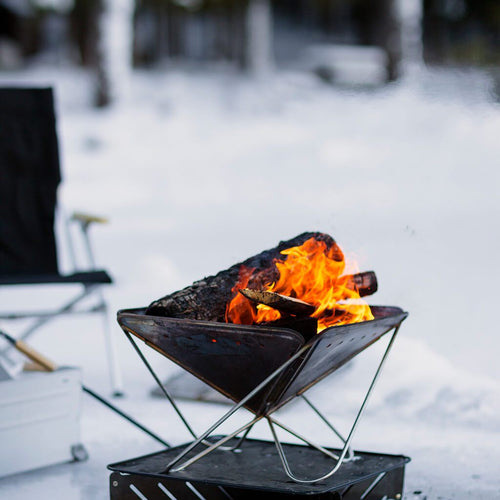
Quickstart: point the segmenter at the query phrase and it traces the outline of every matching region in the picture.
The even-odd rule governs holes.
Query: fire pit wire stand
[[[224,379],[214,380],[215,375],[207,364],[207,355],[224,353],[230,357],[232,352],[251,352],[256,339],[261,351],[276,333],[257,328],[146,316],[142,309],[119,312],[119,322],[127,337],[194,439],[191,443],[154,454],[109,466],[114,472],[111,477],[111,499],[126,498],[122,487],[126,476],[127,492],[135,492],[130,498],[146,498],[144,491],[159,488],[170,498],[245,498],[251,493],[266,492],[274,498],[287,498],[291,495],[312,495],[316,498],[401,498],[405,464],[409,461],[408,457],[352,452],[350,445],[364,410],[406,314],[400,308],[374,307],[375,321],[329,328],[306,343],[301,337],[301,345],[297,344],[296,332],[291,332],[282,350],[270,364],[274,369],[268,370],[255,387],[241,397],[242,385],[236,381],[236,386],[224,387]],[[392,334],[347,437],[343,438],[328,420],[302,393],[391,330]],[[237,402],[226,414],[200,435],[196,435],[140,350],[131,333]],[[343,443],[342,450],[328,449],[316,444],[278,421],[271,414],[299,395],[314,412]],[[255,414],[254,418],[230,434],[213,442],[209,439],[213,432],[243,406]],[[253,426],[262,419],[267,420],[275,443],[246,438]],[[280,443],[275,427],[281,428],[307,444],[303,446]],[[174,486],[193,493],[192,488],[205,490],[204,494],[192,496],[169,496]],[[239,331],[252,328],[255,338],[245,341],[244,349],[239,349],[249,332]],[[185,340],[194,341],[190,349]],[[233,371],[244,369],[240,366],[233,366]],[[287,351],[291,347],[296,351],[292,355]],[[193,355],[193,345],[199,351]],[[217,367],[224,373],[224,366]],[[112,496],[119,491],[121,496]]]

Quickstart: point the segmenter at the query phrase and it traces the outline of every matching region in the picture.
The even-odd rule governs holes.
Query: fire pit
[[[115,474],[129,474],[147,490],[154,480],[169,491],[194,485],[211,493],[206,498],[220,498],[221,489],[231,498],[246,498],[242,492],[259,490],[280,495],[317,495],[335,491],[339,498],[351,498],[345,494],[365,488],[357,498],[374,498],[387,485],[384,495],[401,495],[403,473],[408,457],[354,453],[350,445],[361,416],[406,313],[398,307],[366,306],[359,302],[360,295],[372,293],[377,287],[374,273],[359,273],[344,276],[343,254],[332,238],[321,233],[306,233],[182,290],[154,302],[147,308],[125,310],[118,312],[118,322],[139,355],[179,415],[194,439],[191,443],[156,454],[110,466],[116,491],[122,491],[123,477]],[[348,435],[345,439],[306,397],[305,392],[390,331],[392,335]],[[235,402],[228,412],[199,436],[195,434],[176,404],[162,385],[134,339],[139,339]],[[338,450],[323,448],[278,421],[273,414],[296,397],[302,398],[344,445]],[[338,270],[334,280],[325,284],[328,288],[340,286],[343,290],[332,290],[326,304],[317,302],[314,295],[300,294],[300,287],[307,292],[317,287],[317,275],[312,283],[295,285],[283,280],[284,275],[300,268],[291,249],[306,248],[304,263],[312,260],[311,240],[320,243],[321,253],[328,256],[328,273]],[[242,406],[251,412],[254,418],[230,434],[213,440],[213,432]],[[266,419],[275,443],[254,440],[247,437],[254,425]],[[276,428],[283,429],[308,446],[283,445],[277,437]],[[288,260],[291,271],[283,267]],[[356,300],[351,305],[346,297]]]

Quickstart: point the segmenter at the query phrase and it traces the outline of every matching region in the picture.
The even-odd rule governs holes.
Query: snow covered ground
[[[89,76],[79,71],[44,67],[0,76],[0,84],[55,85],[64,182],[60,190],[61,205],[67,212],[76,209],[109,216],[111,224],[92,230],[98,260],[116,279],[107,294],[112,310],[139,306],[307,230],[325,231],[335,237],[347,254],[356,257],[360,270],[376,270],[380,289],[369,301],[374,304],[397,305],[410,312],[353,442],[358,449],[409,455],[412,459],[406,470],[405,499],[500,499],[500,366],[497,361],[500,344],[495,316],[498,306],[499,202],[500,114],[488,75],[476,72],[420,71],[395,84],[377,89],[335,89],[303,74],[282,73],[266,80],[251,81],[227,71],[155,71],[133,74],[123,101],[108,111],[90,110]],[[86,463],[65,464],[0,480],[0,498],[107,498],[107,464],[157,450],[160,446],[85,396],[82,417],[82,439],[91,454]],[[60,363],[84,367],[85,384],[104,394],[110,393],[98,318],[63,320],[34,336],[32,344]],[[148,397],[153,382],[115,325],[127,396],[117,404],[175,444],[190,440],[165,402]],[[344,369],[312,390],[311,398],[346,432],[383,345],[367,350]],[[326,445],[334,445],[297,402],[282,417]],[[225,410],[219,404],[181,403],[199,432]],[[38,296],[27,288],[12,294],[0,292],[6,308]],[[178,370],[156,355],[149,353],[162,378]],[[69,265],[64,249],[61,256],[63,269]],[[264,427],[256,435],[268,436]],[[59,293],[49,288],[45,296]]]

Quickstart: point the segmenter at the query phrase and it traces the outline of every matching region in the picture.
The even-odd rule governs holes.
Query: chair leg
[[[100,295],[101,301],[103,305],[103,325],[107,359],[110,379],[113,397],[120,397],[124,396],[122,375],[120,366],[118,362],[118,358],[116,349],[115,338],[111,330],[107,305],[101,292]]]
[[[34,321],[17,336],[17,340],[25,341],[30,337],[39,329],[46,325],[46,324],[62,315],[75,313],[74,307],[80,302],[97,290],[94,286],[84,286],[84,290],[68,302],[56,310],[45,312],[35,312],[37,311],[13,313],[0,316],[1,319],[12,320],[18,320],[34,318]],[[8,358],[10,353],[16,352],[10,344],[0,351],[0,355]],[[101,304],[96,308],[86,312],[96,312],[105,309],[106,305],[101,294],[100,298]]]
[[[85,285],[82,293],[77,296],[59,309],[48,313],[23,313],[5,316],[5,319],[19,319],[33,317],[37,319],[25,330],[19,335],[18,340],[25,340],[29,337],[37,330],[60,315],[77,312],[74,308],[76,304],[92,294],[96,294],[100,302],[89,310],[81,311],[82,313],[97,312],[101,312],[103,316],[103,325],[107,360],[113,395],[119,397],[124,395],[122,377],[121,371],[118,362],[118,358],[116,353],[115,338],[112,334],[109,318],[107,305],[102,292],[99,288],[92,285]],[[0,355],[7,356],[12,350],[12,346],[8,346],[0,351]]]

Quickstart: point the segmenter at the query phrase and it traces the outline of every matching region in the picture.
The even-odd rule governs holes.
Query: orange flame
[[[342,276],[346,265],[343,253],[336,242],[328,248],[325,242],[310,238],[303,245],[287,249],[281,252],[284,256],[283,260],[276,260],[274,264],[280,273],[277,281],[264,286],[265,290],[302,300],[317,307],[311,317],[318,318],[318,332],[330,326],[369,320],[373,319],[370,307],[361,299],[357,290],[353,289],[347,276]],[[251,324],[275,321],[281,317],[280,311],[260,304],[256,307],[237,290],[246,287],[255,274],[264,271],[241,267],[238,282],[232,290],[235,295],[226,307],[226,321],[239,324]]]

